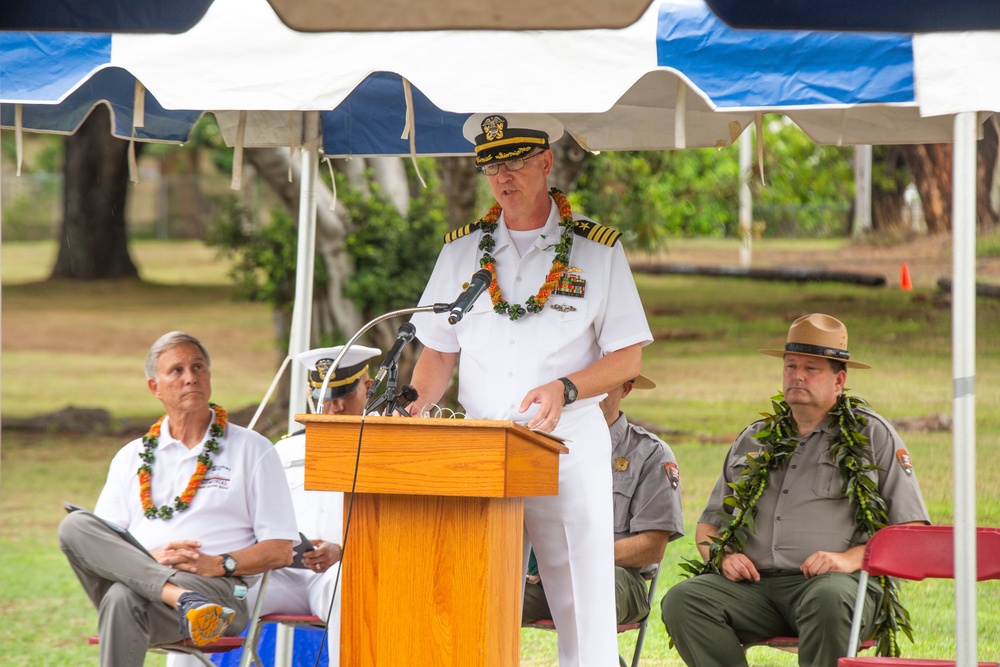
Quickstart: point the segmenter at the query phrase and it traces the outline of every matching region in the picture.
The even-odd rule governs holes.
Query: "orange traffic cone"
[[[901,271],[900,286],[901,290],[906,291],[911,291],[913,287],[908,267],[905,261],[901,266]]]

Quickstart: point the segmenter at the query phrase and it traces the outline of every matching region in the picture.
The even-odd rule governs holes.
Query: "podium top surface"
[[[541,432],[532,430],[521,424],[508,420],[496,420],[449,418],[424,418],[388,417],[376,415],[369,415],[364,418],[366,426],[411,427],[416,426],[447,429],[466,428],[506,430],[512,430],[522,437],[539,446],[564,454],[569,453],[569,448],[559,440]],[[297,422],[307,425],[313,423],[356,425],[361,426],[362,416],[348,415],[298,414],[294,417]]]
[[[511,421],[367,416],[363,423],[360,416],[321,415],[296,415],[297,420],[306,425],[305,483],[308,490],[354,491],[360,493],[456,496],[483,498],[509,498],[558,494],[559,458],[570,450],[565,444]]]

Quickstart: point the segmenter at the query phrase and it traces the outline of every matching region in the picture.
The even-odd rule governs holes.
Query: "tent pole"
[[[311,321],[313,293],[314,255],[316,230],[317,202],[316,192],[318,173],[319,112],[305,112],[303,120],[303,139],[301,151],[300,190],[296,276],[296,284],[288,353],[292,357],[310,348]],[[292,362],[291,367],[287,432],[291,433],[299,428],[294,419],[295,414],[305,412],[306,398],[305,394],[306,370],[302,364]]]
[[[752,195],[749,183],[751,177],[753,150],[753,132],[752,125],[748,125],[739,138],[739,152],[738,156],[739,174],[739,206],[738,213],[740,238],[739,263],[741,267],[750,267],[752,260]]]
[[[954,429],[953,433],[954,481],[955,590],[957,667],[972,667],[977,663],[976,554],[975,461],[976,457],[975,396],[976,307],[975,296],[976,188],[977,114],[969,112],[956,114],[954,121],[953,202],[952,236],[953,245],[952,328]]]

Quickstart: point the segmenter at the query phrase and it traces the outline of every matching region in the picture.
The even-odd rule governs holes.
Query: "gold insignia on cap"
[[[628,467],[630,462],[628,458],[619,456],[615,458],[614,465],[615,469],[622,472],[626,471]]]
[[[497,139],[502,139],[504,135],[504,131],[508,121],[502,116],[497,115],[491,116],[484,119],[481,126],[484,133],[488,141],[493,141]]]
[[[327,358],[323,358],[316,362],[316,368],[321,378],[325,377],[333,364],[334,359]]]

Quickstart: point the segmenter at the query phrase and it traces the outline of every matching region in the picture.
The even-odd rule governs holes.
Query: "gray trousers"
[[[616,617],[618,625],[640,622],[649,615],[648,590],[647,583],[637,569],[615,567]],[[525,584],[522,618],[522,624],[533,623],[542,619],[551,619],[551,614],[542,584]]]
[[[65,517],[59,527],[60,546],[99,615],[100,663],[102,667],[142,667],[148,646],[182,640],[178,612],[161,601],[161,591],[168,582],[189,590],[200,592],[212,601],[235,610],[236,617],[226,630],[225,635],[237,635],[248,624],[248,610],[244,600],[237,599],[234,594],[234,584],[243,584],[240,578],[212,578],[176,571],[160,564],[124,540],[95,517],[83,512],[72,512]]]
[[[837,659],[846,655],[854,603],[858,586],[858,574],[830,573],[807,579],[800,573],[763,575],[759,582],[732,582],[720,575],[706,574],[682,581],[668,591],[661,603],[662,616],[668,632],[685,663],[690,667],[744,667],[748,664],[741,644],[774,636],[799,636],[799,665],[803,667],[836,667]],[[877,581],[869,581],[863,618],[862,637],[871,632],[876,608],[881,599],[881,589]]]

